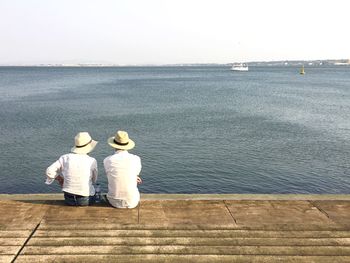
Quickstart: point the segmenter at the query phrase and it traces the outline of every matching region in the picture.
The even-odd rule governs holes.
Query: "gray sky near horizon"
[[[247,0],[241,1],[229,0],[77,0],[0,0],[0,64],[41,63],[92,63],[145,64],[210,63],[228,63],[240,61],[331,59],[350,58],[349,13],[350,2],[345,0]]]

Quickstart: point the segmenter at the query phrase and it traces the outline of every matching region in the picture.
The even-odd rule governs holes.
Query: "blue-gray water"
[[[61,155],[70,151],[77,131],[88,131],[99,143],[92,155],[98,160],[100,181],[106,191],[106,181],[102,159],[113,152],[105,141],[119,129],[126,130],[136,143],[136,148],[130,151],[141,156],[143,165],[142,174],[144,182],[140,189],[143,193],[350,193],[350,67],[308,67],[304,76],[298,74],[299,69],[294,67],[251,67],[249,72],[231,72],[228,67],[220,66],[208,67],[137,67],[95,68],[32,68],[0,67],[0,193],[60,192],[57,185],[45,186],[44,181],[45,169]]]

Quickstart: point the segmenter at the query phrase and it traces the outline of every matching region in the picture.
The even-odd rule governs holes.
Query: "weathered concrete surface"
[[[235,217],[237,224],[248,226],[263,226],[261,225],[276,227],[276,225],[283,225],[295,228],[306,225],[309,227],[328,225],[326,226],[331,226],[336,225],[328,217],[309,201],[265,201],[261,200],[257,201],[251,200],[246,200],[242,201],[225,201],[230,211]]]
[[[322,211],[335,223],[339,225],[342,225],[348,228],[350,228],[350,219],[349,215],[350,207],[350,202],[346,201],[338,201],[331,200],[327,201],[314,201],[312,204],[316,206]]]
[[[63,204],[63,196],[59,195],[0,195],[0,262],[282,262],[350,262],[350,195],[337,196],[291,195],[285,196],[261,195],[242,195],[242,199],[237,195],[213,195],[189,195],[143,195],[141,203],[137,208],[130,210],[112,208],[103,203],[92,207],[68,207]]]
[[[215,200],[201,201],[203,200],[165,200],[149,201],[143,200],[140,206],[141,211],[139,224],[152,225],[170,225],[185,224],[196,225],[235,226],[235,223],[226,206],[223,201]]]

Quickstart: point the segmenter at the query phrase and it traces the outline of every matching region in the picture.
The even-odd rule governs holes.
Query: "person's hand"
[[[137,184],[141,184],[142,183],[142,179],[138,176],[137,177]]]
[[[62,188],[63,187],[64,179],[63,177],[59,176],[58,175],[55,179],[59,184]]]

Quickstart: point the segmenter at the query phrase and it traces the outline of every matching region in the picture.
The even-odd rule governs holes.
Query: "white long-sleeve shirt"
[[[47,168],[46,173],[47,177],[46,184],[51,184],[55,179],[59,175],[63,176],[64,180],[62,191],[67,192],[73,194],[84,196],[90,196],[95,194],[95,190],[92,184],[96,182],[98,176],[97,163],[95,159],[91,157],[86,154],[78,154],[70,153],[68,154],[62,155],[59,159]]]
[[[114,199],[118,201],[122,200],[126,202],[129,208],[136,207],[140,199],[140,194],[137,187],[137,177],[140,173],[141,169],[141,160],[139,156],[131,154],[126,151],[117,151],[114,155],[109,156],[104,159],[104,166],[105,170],[108,180],[108,192],[107,197],[113,206]]]

